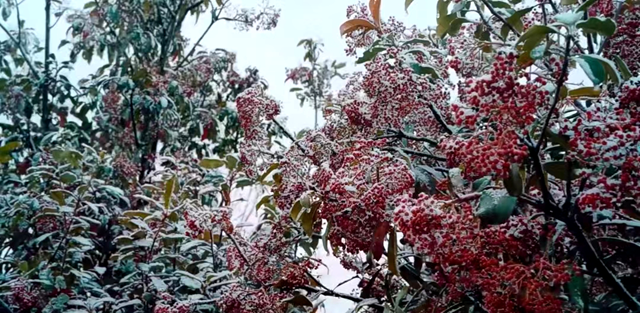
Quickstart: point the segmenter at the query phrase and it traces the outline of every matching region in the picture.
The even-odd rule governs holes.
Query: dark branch
[[[541,134],[537,144],[535,148],[538,152],[541,147],[545,137],[544,135],[554,114],[556,107],[560,100],[560,96],[562,87],[566,81],[568,69],[570,52],[571,46],[570,34],[566,35],[570,36],[565,39],[566,43],[565,44],[564,59],[561,72],[556,82],[556,88],[554,97],[552,105],[548,113],[544,124],[541,130],[540,134]]]
[[[448,160],[444,157],[434,155],[427,153],[414,150],[405,148],[393,147],[387,147],[383,148],[384,151],[395,152],[401,152],[415,156],[429,158],[438,161],[444,161]]]
[[[426,142],[433,146],[437,146],[438,144],[439,143],[434,140],[429,138],[423,137],[418,137],[408,134],[405,132],[401,130],[395,130],[391,129],[387,131],[389,134],[378,136],[373,139],[379,140],[377,139],[394,138],[402,139],[404,138],[410,140],[424,142]]]
[[[487,0],[481,0],[482,2],[488,9],[492,14],[495,17],[499,20],[505,25],[514,33],[518,36],[520,36],[520,32],[515,29],[515,27],[508,22],[506,20],[503,16],[499,15],[498,13],[493,7]]]

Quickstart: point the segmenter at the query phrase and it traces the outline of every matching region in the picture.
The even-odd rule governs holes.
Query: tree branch
[[[326,296],[332,297],[341,298],[352,301],[356,303],[360,303],[365,299],[347,294],[337,292],[330,290],[321,290],[317,288],[310,286],[304,286],[300,288],[309,292],[320,294]],[[370,304],[369,306],[382,309],[384,308],[381,304],[377,303],[373,304]]]
[[[275,125],[283,132],[285,136],[293,142],[299,148],[306,154],[308,154],[308,152],[295,138],[283,125],[274,118],[273,120],[272,120]]]
[[[408,134],[402,130],[395,130],[391,129],[387,131],[391,134],[388,134],[374,137],[375,140],[389,138],[396,138],[401,139],[405,138],[406,139],[415,141],[426,142],[433,146],[437,146],[438,142],[432,139],[424,137],[418,137]]]
[[[393,147],[386,147],[382,149],[383,151],[396,152],[402,152],[408,154],[414,155],[415,156],[429,158],[438,161],[444,161],[448,160],[444,157],[434,155],[427,153],[414,150],[405,148]]]
[[[49,130],[50,123],[49,90],[50,61],[49,60],[50,48],[51,40],[50,36],[51,26],[50,28],[51,20],[51,0],[46,0],[45,9],[45,29],[44,72],[44,79],[42,87],[42,112],[41,127],[45,133]]]
[[[190,51],[178,64],[175,69],[176,70],[180,69],[181,66],[191,57],[200,43],[212,27],[214,24],[216,20],[213,16],[212,20],[206,29],[203,33],[199,38]]]
[[[498,14],[498,13],[493,7],[487,0],[481,0],[482,2],[488,9],[492,14],[495,17],[499,20],[505,25],[514,33],[518,36],[520,36],[520,32],[516,30],[514,26],[507,22],[505,18]]]
[[[31,61],[28,57],[28,55],[22,46],[21,42],[18,41],[10,32],[5,26],[0,23],[0,29],[1,29],[6,33],[10,40],[16,44],[17,45],[20,52],[28,66],[33,75],[39,80],[40,76]]]
[[[562,87],[566,79],[567,74],[568,70],[569,60],[572,40],[570,34],[566,35],[570,37],[565,38],[566,43],[565,44],[564,59],[562,67],[561,73],[556,82],[556,88],[554,97],[552,105],[548,113],[544,124],[541,130],[540,137],[537,144],[535,148],[538,152],[541,147],[545,137],[545,132],[549,125],[551,118],[554,114],[556,107],[560,100],[560,96]]]

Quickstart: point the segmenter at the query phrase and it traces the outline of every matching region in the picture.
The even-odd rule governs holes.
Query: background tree
[[[302,65],[292,69],[287,69],[287,77],[285,81],[291,80],[294,84],[301,86],[292,88],[289,90],[296,93],[296,96],[300,101],[301,108],[304,105],[305,101],[309,102],[314,109],[315,114],[314,119],[314,129],[318,129],[318,113],[326,103],[324,99],[331,96],[331,80],[336,77],[344,79],[344,75],[339,73],[338,70],[344,68],[347,64],[329,60],[319,61],[322,51],[323,44],[312,39],[302,39],[297,46],[303,46],[305,50],[304,61],[308,65]]]
[[[18,1],[2,1],[0,5],[3,19],[16,18],[17,30],[0,23],[7,39],[1,42],[0,106],[3,118],[0,154],[2,166],[0,237],[2,248],[2,312],[217,312],[220,289],[233,280],[225,262],[226,248],[233,236],[231,191],[252,184],[241,173],[242,166],[234,153],[243,134],[233,104],[237,95],[253,85],[265,85],[254,68],[240,74],[234,69],[235,55],[222,49],[207,52],[199,46],[206,32],[191,46],[181,31],[187,17],[211,16],[208,31],[215,22],[228,21],[243,29],[269,29],[275,27],[280,12],[269,5],[259,9],[242,8],[229,1],[88,1],[82,9],[64,7],[60,1],[47,0],[44,5],[45,35],[37,34],[24,26]],[[73,66],[84,62],[102,62],[97,72],[75,83]],[[70,24],[67,38],[58,44],[51,42],[50,30],[63,18]],[[68,61],[59,61],[51,48],[71,47]]]

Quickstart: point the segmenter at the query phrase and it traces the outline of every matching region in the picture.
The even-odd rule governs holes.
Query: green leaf
[[[517,11],[507,18],[506,20],[508,24],[513,26],[518,32],[522,32],[524,28],[524,25],[521,18],[534,9],[536,7],[530,7]],[[505,40],[511,30],[506,24],[502,26],[500,34]]]
[[[619,56],[615,55],[614,60],[617,66],[620,71],[621,75],[624,80],[628,80],[633,77],[633,76],[625,62]]]
[[[310,210],[308,212],[304,212],[301,217],[300,219],[300,223],[303,229],[308,237],[312,237],[313,233],[313,228],[316,218],[318,208],[320,203],[319,203],[312,205]]]
[[[210,158],[205,158],[201,160],[200,165],[202,167],[206,169],[214,169],[219,168],[226,165],[226,164],[225,160]]]
[[[632,220],[623,220],[618,219],[614,220],[610,220],[604,221],[594,224],[596,226],[604,226],[619,225],[623,225],[627,227],[633,227],[640,228],[640,221]]]
[[[236,181],[235,189],[236,188],[240,188],[250,186],[254,184],[254,181],[248,178],[241,178]]]
[[[379,53],[386,50],[386,48],[378,47],[372,47],[364,52],[362,57],[358,58],[358,59],[355,64],[361,64],[370,61],[376,57]]]
[[[432,77],[434,79],[439,79],[440,77],[435,68],[427,65],[421,65],[416,63],[412,63],[414,64],[411,64],[411,67],[416,74],[421,75],[428,75]]]
[[[468,19],[463,17],[457,17],[451,21],[447,30],[447,34],[452,37],[457,35],[459,32],[462,25],[462,24],[467,23],[473,23],[474,21]]]
[[[260,209],[261,206],[265,204],[270,203],[272,198],[273,198],[273,195],[266,195],[261,198],[261,199],[256,205],[256,210]]]
[[[229,170],[234,170],[236,167],[239,161],[237,157],[231,154],[227,154],[225,158],[226,162],[226,165]]]
[[[296,92],[301,91],[304,89],[297,87],[293,87],[295,88],[291,88],[290,91],[291,92]]]
[[[65,194],[61,191],[53,191],[50,193],[50,197],[57,202],[61,206],[66,204],[66,199]]]
[[[561,180],[568,180],[569,173],[567,163],[563,161],[553,161],[549,162],[543,163],[543,167],[546,172]],[[571,180],[577,179],[577,177],[574,165],[571,175]]]
[[[555,15],[555,17],[556,21],[560,23],[568,26],[572,26],[579,22],[583,17],[583,13],[579,12],[575,12],[567,11],[569,12],[565,12]]]
[[[184,271],[176,271],[175,273],[181,276],[180,279],[181,284],[191,289],[197,290],[201,288],[202,287],[202,283],[199,279],[199,278],[194,275]]]
[[[561,0],[561,4],[564,5],[573,5],[578,3],[578,0]]]
[[[64,172],[60,177],[60,181],[66,184],[71,184],[75,182],[78,178],[74,173],[68,172]]]
[[[91,1],[86,3],[85,4],[83,8],[85,9],[89,9],[97,6],[97,5],[95,1]]]
[[[174,174],[166,183],[164,194],[163,197],[165,210],[169,208],[171,203],[171,199],[177,180],[177,178]]]
[[[574,275],[568,284],[571,299],[580,309],[584,309],[585,306],[588,302],[588,297],[587,288],[585,282],[584,277],[576,275]]]
[[[594,87],[581,87],[579,88],[573,89],[568,92],[569,97],[575,98],[584,97],[599,97],[602,91],[602,90],[598,89]]]
[[[548,34],[558,33],[557,29],[549,26],[541,25],[534,25],[527,30],[524,34],[522,34],[516,43],[516,45],[521,42],[524,43],[524,51],[531,51],[534,47],[538,46],[541,41],[546,38]]]
[[[72,240],[73,241],[81,245],[86,246],[93,246],[93,243],[88,239],[84,237],[78,236],[76,236],[71,238]]]
[[[500,1],[488,1],[491,5],[491,6],[495,8],[508,9],[512,9],[512,5],[506,2]]]
[[[587,0],[576,9],[576,12],[585,11],[587,11],[589,7],[590,7],[598,1],[600,0]]]
[[[304,295],[301,294],[297,294],[292,297],[288,298],[282,300],[282,302],[287,303],[289,303],[294,306],[302,306],[313,307],[313,303]]]
[[[269,167],[263,174],[258,177],[258,181],[260,182],[264,182],[264,179],[269,176],[270,172],[271,173],[279,167],[279,163],[274,163],[269,166]]]
[[[598,60],[591,58],[587,58],[580,56],[575,58],[578,63],[584,71],[585,73],[593,83],[594,85],[598,85],[604,82],[606,78],[606,73],[604,67]]]
[[[592,17],[587,20],[578,22],[575,26],[579,29],[582,29],[584,33],[597,33],[603,36],[609,37],[613,35],[616,31],[616,24],[611,18]]]
[[[10,142],[1,147],[0,148],[0,155],[7,155],[13,152],[13,151],[21,146],[21,142],[17,141],[12,141],[14,142]]]
[[[414,0],[405,0],[405,11],[409,12],[408,11],[409,6],[413,3]]]
[[[472,191],[477,192],[484,190],[484,188],[485,188],[490,185],[491,181],[491,177],[490,176],[486,176],[475,180],[472,184]]]
[[[501,224],[507,221],[512,214],[516,204],[517,198],[498,191],[483,191],[481,195],[478,208],[475,214],[478,217],[484,222],[491,225]]]
[[[517,197],[523,194],[524,182],[526,173],[520,169],[520,165],[515,163],[510,165],[509,176],[503,180],[504,185],[506,189],[511,196]]]

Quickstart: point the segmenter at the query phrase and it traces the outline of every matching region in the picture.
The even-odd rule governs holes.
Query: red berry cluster
[[[471,205],[467,203],[456,203],[445,196],[431,197],[421,193],[418,199],[403,197],[397,199],[394,221],[406,240],[418,251],[429,256],[432,262],[439,264],[441,270],[436,272],[435,276],[439,283],[446,287],[448,301],[458,301],[466,294],[476,292],[482,296],[485,308],[490,312],[561,312],[565,304],[558,296],[563,284],[569,281],[569,271],[574,269],[567,263],[554,264],[544,259],[544,255],[540,250],[540,237],[543,227],[539,222],[533,221],[526,216],[512,217],[506,224],[481,229],[474,219]]]
[[[132,161],[129,157],[124,154],[118,154],[113,162],[113,168],[123,177],[129,179],[137,177],[140,171],[139,164]]]
[[[61,225],[61,223],[56,216],[45,216],[38,218],[35,223],[35,227],[37,232],[41,234],[47,233],[54,232],[60,229]]]
[[[187,313],[191,312],[191,306],[189,303],[185,302],[176,302],[176,303],[172,305],[164,304],[157,304],[154,308],[154,313]]]
[[[265,94],[263,89],[259,87],[253,87],[246,90],[237,97],[237,108],[241,126],[244,130],[245,140],[240,144],[241,158],[242,163],[247,165],[247,175],[250,177],[255,177],[270,164],[261,159],[265,155],[261,149],[268,144],[267,132],[263,124],[264,121],[273,120],[280,112],[280,105],[272,98]]]
[[[600,100],[595,102],[587,109],[585,113],[574,121],[568,121],[561,126],[561,132],[571,136],[570,142],[572,149],[569,157],[580,161],[587,169],[612,168],[617,170],[610,173],[603,171],[591,170],[585,171],[583,175],[587,178],[586,190],[579,195],[578,203],[583,210],[588,211],[614,208],[619,206],[623,200],[629,198],[634,199],[640,196],[640,153],[638,146],[640,142],[640,78],[634,78],[622,85],[619,90],[615,91],[617,98],[611,98],[606,95]]]
[[[241,285],[236,284],[231,286],[231,288],[223,293],[222,297],[218,299],[217,304],[221,311],[225,313],[253,313],[257,312],[276,313],[285,312],[288,304],[281,301],[289,295],[284,293],[276,292],[268,292],[265,288],[255,289]]]
[[[616,32],[609,40],[608,44],[603,51],[603,55],[607,58],[611,59],[615,56],[619,56],[626,64],[633,76],[640,76],[640,4],[624,3],[623,9],[616,22],[617,26]],[[613,6],[613,0],[602,0],[597,2],[602,5],[609,3]]]
[[[213,234],[218,233],[222,230],[228,234],[233,233],[234,228],[231,220],[231,216],[229,210],[221,208],[215,209],[185,210],[183,215],[186,222],[187,230],[186,235],[196,239],[201,236],[206,232]]]
[[[41,311],[47,304],[47,298],[43,290],[39,287],[20,279],[12,282],[10,292],[7,297],[8,304],[22,312],[29,312],[33,310]]]
[[[387,208],[396,196],[409,192],[414,182],[413,175],[405,162],[394,157],[390,154],[377,151],[372,147],[380,142],[370,141],[359,141],[337,153],[336,160],[341,160],[333,170],[330,178],[326,181],[319,181],[318,185],[327,196],[328,200],[324,202],[321,210],[320,217],[333,221],[331,232],[329,237],[333,246],[340,247],[345,247],[348,252],[353,253],[361,251],[368,251],[373,239],[373,229],[382,222],[390,220],[391,216]]]
[[[395,39],[400,40],[416,38],[421,31],[415,26],[406,26],[403,22],[399,21],[393,17],[389,17],[389,19],[385,21],[381,21],[380,30],[379,32],[370,31],[364,34],[362,31],[356,31],[346,35],[346,41],[347,47],[345,51],[348,56],[356,56],[356,49],[369,47],[374,41],[385,35],[393,35]],[[368,6],[361,2],[357,4],[348,6],[346,15],[348,19],[363,19],[371,21],[373,24],[373,19],[369,10]]]

